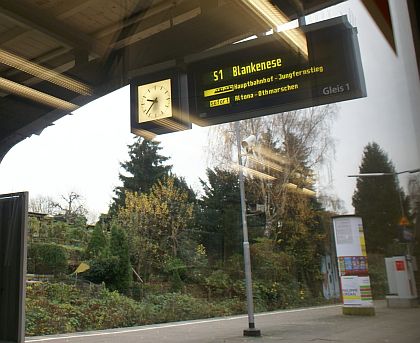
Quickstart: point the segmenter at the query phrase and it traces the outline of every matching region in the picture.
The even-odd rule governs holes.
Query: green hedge
[[[31,336],[95,330],[185,320],[222,316],[244,313],[246,309],[243,299],[234,298],[216,302],[209,302],[204,299],[195,298],[189,295],[178,293],[169,293],[147,297],[141,303],[122,295],[117,292],[111,292],[104,287],[98,291],[96,287],[84,289],[79,289],[74,286],[61,283],[39,283],[27,286],[26,317],[26,335]]]
[[[116,292],[111,292],[104,288],[98,290],[95,288],[89,289],[79,289],[74,286],[61,283],[40,283],[27,286],[26,317],[26,336],[63,333],[104,329],[122,327],[151,323],[145,319],[145,307],[133,300],[121,295]]]
[[[27,268],[29,273],[40,274],[50,274],[57,275],[67,273],[68,263],[67,265],[68,255],[66,249],[61,246],[54,243],[30,243],[28,246],[28,264]]]
[[[147,295],[139,302],[120,294],[116,291],[112,292],[103,286],[102,287],[85,285],[80,289],[75,286],[62,283],[35,283],[27,286],[26,317],[26,335],[30,336],[97,330],[195,319],[226,316],[246,313],[246,302],[244,296],[235,295],[231,298],[222,298],[209,300],[180,293],[165,293],[156,295]],[[313,305],[317,304],[320,299],[306,299],[306,291],[294,286],[295,290],[291,292],[291,287],[276,285],[270,288],[258,282],[254,284],[255,308],[256,312],[264,311],[276,308],[269,304],[274,303],[272,297],[281,293],[282,297],[277,299],[277,304],[286,307]]]

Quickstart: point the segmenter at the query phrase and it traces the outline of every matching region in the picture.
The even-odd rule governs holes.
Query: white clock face
[[[163,80],[139,86],[138,89],[138,103],[139,115],[138,119],[140,123],[159,119],[172,117],[172,108],[171,85],[171,80],[168,79]]]

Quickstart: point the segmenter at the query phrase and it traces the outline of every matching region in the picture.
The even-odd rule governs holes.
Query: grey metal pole
[[[248,233],[246,213],[244,182],[242,167],[241,144],[240,131],[239,120],[235,124],[235,129],[236,133],[238,154],[239,172],[240,197],[241,201],[242,222],[243,234],[243,243],[244,259],[245,271],[246,293],[247,300],[248,322],[248,329],[244,329],[244,336],[261,336],[261,331],[255,328],[254,312],[251,268],[250,253],[248,237]]]

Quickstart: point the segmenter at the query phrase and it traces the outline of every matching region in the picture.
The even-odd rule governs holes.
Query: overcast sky
[[[129,88],[125,87],[91,103],[76,111],[74,115],[64,117],[43,131],[40,136],[34,136],[16,145],[6,156],[0,165],[0,193],[20,191],[29,191],[31,196],[46,195],[54,197],[74,191],[82,195],[90,211],[97,214],[107,211],[115,186],[119,185],[118,176],[120,169],[119,164],[128,158],[127,145],[133,143],[133,136],[130,132],[129,113]],[[315,16],[318,21],[331,15],[348,14],[351,23],[358,28],[360,46],[368,96],[365,98],[339,103],[339,113],[332,132],[336,142],[336,155],[331,175],[324,171],[321,175],[322,187],[339,196],[345,203],[348,212],[352,214],[351,197],[354,190],[355,181],[346,175],[357,173],[364,146],[374,140],[386,151],[398,170],[412,169],[420,167],[419,154],[416,143],[416,128],[413,122],[413,110],[418,116],[419,100],[411,95],[419,94],[418,77],[410,80],[410,74],[416,71],[412,65],[407,65],[410,61],[410,51],[405,48],[397,57],[388,45],[358,0],[351,0],[328,10],[326,14]],[[195,127],[190,131],[161,136],[163,154],[170,157],[176,174],[184,176],[195,189],[199,188],[199,177],[204,177],[206,165],[207,128]],[[408,177],[401,177],[401,181],[404,186]],[[404,36],[406,32],[398,32],[398,26],[396,35]]]

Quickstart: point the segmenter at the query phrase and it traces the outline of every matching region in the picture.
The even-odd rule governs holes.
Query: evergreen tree
[[[197,196],[193,189],[188,185],[184,177],[179,177],[176,175],[172,173],[170,173],[169,178],[174,180],[174,185],[175,187],[188,195],[188,202],[192,203],[196,203],[197,199]]]
[[[398,181],[394,175],[386,175],[382,176],[358,177],[354,194],[352,200],[356,215],[361,216],[363,221],[366,240],[366,244],[368,252],[375,252],[386,253],[387,248],[392,241],[398,237],[398,231],[397,227],[399,220],[402,215],[400,201],[404,196],[399,186]],[[373,142],[368,144],[364,149],[362,160],[359,170],[360,174],[369,173],[395,173],[395,168],[385,152],[382,150],[378,144]]]
[[[111,234],[109,239],[102,226],[99,222],[95,227],[86,253],[89,260],[90,269],[84,276],[90,281],[96,283],[100,283],[104,282],[107,288],[111,290],[117,290],[125,294],[130,288],[132,280],[132,276],[129,252],[129,247],[127,237],[125,233],[122,229],[115,225],[111,226]]]
[[[116,187],[115,191],[116,195],[110,209],[110,213],[115,213],[120,206],[124,206],[125,202],[125,191],[144,193],[148,192],[153,185],[158,181],[169,175],[172,168],[172,165],[165,165],[165,163],[169,158],[159,154],[159,150],[163,149],[159,146],[159,142],[150,141],[139,137],[133,144],[128,146],[130,159],[128,161],[121,163],[121,167],[125,170],[128,175],[124,175],[120,173],[119,178],[123,184],[121,187]]]
[[[199,223],[202,233],[202,237],[201,242],[205,247],[209,255],[216,258],[221,258],[225,262],[232,254],[242,252],[241,245],[242,234],[241,227],[241,215],[238,174],[216,168],[215,170],[207,169],[208,184],[201,180],[205,194],[200,202],[201,211],[199,217]]]
[[[101,256],[106,256],[108,253],[108,240],[105,234],[103,225],[101,223],[97,223],[95,226],[90,239],[86,250],[86,254],[88,258],[95,258]]]
[[[117,268],[115,271],[115,277],[113,286],[120,292],[127,292],[131,285],[132,279],[132,275],[130,259],[128,242],[127,237],[125,233],[122,229],[117,226],[113,225],[111,229],[110,250],[111,255],[117,258]]]

